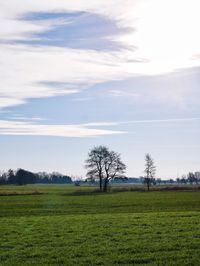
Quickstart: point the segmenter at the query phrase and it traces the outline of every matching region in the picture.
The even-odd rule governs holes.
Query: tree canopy
[[[106,192],[110,181],[117,178],[123,178],[126,169],[126,165],[122,162],[120,154],[116,152],[109,150],[107,147],[103,146],[97,146],[99,147],[95,147],[89,152],[88,157],[86,161],[86,165],[85,165],[88,170],[87,175],[91,180],[98,180],[99,182],[100,191],[102,191]]]

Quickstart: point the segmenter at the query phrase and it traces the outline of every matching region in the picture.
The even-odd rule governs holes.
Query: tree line
[[[177,178],[176,181],[178,184],[192,184],[190,185],[196,184],[200,184],[200,172],[190,172],[186,175],[184,175],[180,178]]]
[[[0,174],[0,185],[5,184],[22,185],[39,183],[44,184],[68,184],[72,183],[72,180],[70,176],[64,175],[61,174],[56,172],[50,173],[51,174],[45,172],[33,173],[29,171],[23,169],[19,169],[15,171],[11,169],[7,170],[9,171]]]
[[[123,162],[119,153],[115,152],[104,146],[96,146],[89,151],[88,157],[85,162],[85,166],[87,170],[87,177],[84,182],[89,182],[95,184],[99,184],[99,191],[107,192],[109,184],[117,180],[121,181],[129,179],[125,176],[126,166]],[[38,183],[45,184],[68,184],[73,183],[72,177],[55,172],[49,174],[45,172],[33,173],[28,171],[21,168],[15,171],[11,169],[4,173],[0,174],[0,184],[7,184],[22,185]],[[147,188],[148,191],[152,185],[161,184],[165,182],[159,178],[155,179],[156,171],[156,167],[153,159],[150,154],[145,154],[145,168],[144,170],[145,176],[140,178]],[[176,181],[172,179],[168,180],[170,184],[178,183],[179,184],[200,184],[200,172],[189,172],[188,174],[176,179]],[[76,180],[74,183],[76,185],[80,185],[81,181]]]

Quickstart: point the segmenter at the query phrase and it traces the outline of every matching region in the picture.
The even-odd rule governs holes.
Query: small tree
[[[146,173],[146,177],[145,177],[144,181],[147,186],[147,190],[149,191],[149,189],[154,180],[155,175],[156,171],[156,166],[155,168],[154,162],[150,154],[146,154],[145,157],[145,170],[144,172]]]
[[[86,165],[85,165],[88,170],[87,175],[91,180],[98,180],[99,182],[100,191],[102,191],[106,192],[109,184],[110,180],[117,178],[122,178],[126,168],[125,164],[121,161],[120,154],[117,153],[113,151],[110,151],[107,147],[103,146],[98,146],[100,147],[95,147],[90,151],[88,155],[88,159],[86,161]]]

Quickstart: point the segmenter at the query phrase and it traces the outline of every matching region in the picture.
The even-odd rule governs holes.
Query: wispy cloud
[[[42,121],[47,120],[39,117],[27,117],[18,115],[14,115],[10,117],[9,116],[9,121],[17,120],[18,121],[28,121],[26,122],[35,121]]]
[[[31,98],[49,97],[64,94],[70,94],[78,92],[82,88],[83,84],[87,84],[89,86],[92,84],[104,82],[108,80],[117,79],[121,76],[126,76],[126,73],[121,69],[116,66],[108,66],[107,61],[113,62],[117,60],[115,55],[102,52],[75,50],[66,48],[46,47],[36,47],[20,45],[0,45],[1,48],[0,53],[1,63],[0,67],[1,77],[1,88],[0,92],[1,104],[2,107],[23,103],[26,99]],[[61,87],[55,83],[57,82],[69,84],[64,87]],[[54,82],[54,86],[47,83]]]
[[[135,98],[137,99],[140,95],[137,93],[132,92],[124,90],[110,90],[109,93],[110,95],[116,97],[120,97],[120,98],[122,97]]]
[[[70,125],[52,124],[39,124],[35,122],[39,121],[43,121],[37,117],[30,118],[22,117],[17,117],[12,120],[0,120],[0,135],[5,135],[28,136],[43,136],[66,137],[79,137],[77,138],[86,137],[104,136],[108,135],[123,134],[126,132],[124,131],[111,130],[103,129],[99,129],[99,127],[111,127],[134,124],[150,124],[171,123],[179,123],[186,122],[199,121],[200,118],[183,118],[167,119],[137,120],[127,121],[105,122],[95,122],[79,124]]]
[[[129,121],[121,122],[121,124],[132,124],[149,123],[169,123],[169,122],[171,123],[184,122],[199,121],[200,119],[200,118],[173,118],[169,119],[157,119],[141,120],[137,120]]]
[[[198,11],[199,7],[198,1],[193,0],[189,1],[171,0],[165,2],[154,0],[117,0],[109,0],[83,1],[79,0],[73,1],[53,0],[49,1],[33,0],[7,0],[0,3],[0,21],[1,25],[0,34],[0,71],[1,75],[0,108],[21,104],[30,98],[49,97],[64,94],[76,93],[82,89],[82,83],[86,86],[113,80],[125,79],[134,75],[155,75],[172,71],[181,68],[200,66],[198,55],[193,61],[194,56],[199,54],[200,38],[198,33],[200,20]],[[102,17],[109,21],[119,29],[129,29],[125,34],[121,32],[113,36],[112,32],[106,35],[107,39],[123,45],[123,49],[114,51],[114,52],[89,49],[74,49],[66,47],[49,46],[45,45],[35,46],[30,42],[40,33],[40,38],[46,38],[45,33],[61,25],[69,26],[73,19],[57,19],[53,16],[44,20],[28,20],[24,18],[29,14],[41,14],[41,12],[48,14],[78,12],[84,12]],[[59,83],[73,84],[73,88],[56,86],[56,82]],[[19,45],[18,40],[30,41],[29,44]],[[55,86],[50,86],[49,82],[54,82]],[[188,15],[190,19],[185,19]]]
[[[83,125],[93,127],[112,126],[126,125],[131,124],[152,124],[169,123],[180,123],[196,121],[200,121],[200,118],[196,117],[194,118],[179,118],[161,119],[156,119],[138,120],[123,121],[107,122],[102,122],[88,123],[85,124]]]
[[[120,131],[116,131],[90,128],[89,126],[80,124],[78,125],[66,125],[44,124],[38,124],[31,122],[11,121],[7,120],[0,120],[0,135],[4,135],[35,136],[44,136],[65,137],[91,137],[108,135],[121,134],[125,132]]]

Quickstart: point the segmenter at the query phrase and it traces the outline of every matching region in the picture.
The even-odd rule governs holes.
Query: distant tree
[[[156,181],[157,184],[161,185],[162,181],[160,178],[157,178]]]
[[[124,173],[126,169],[126,168],[125,164],[121,161],[121,155],[113,151],[110,151],[107,147],[103,146],[98,146],[100,147],[95,147],[90,151],[88,155],[88,159],[86,161],[86,165],[85,165],[88,170],[87,175],[90,179],[97,180],[99,181],[99,186],[100,190],[106,192],[108,187],[108,185],[111,180],[124,177]]]
[[[59,184],[70,183],[72,182],[70,177],[66,176],[64,176],[61,174],[57,172],[52,172],[54,173],[50,174],[50,182],[55,184]]]
[[[63,175],[59,173],[55,172],[54,172],[50,174],[49,174],[45,172],[40,172],[34,175],[36,175],[36,181],[37,183],[52,184],[50,183],[57,184],[71,184],[72,182],[72,181],[71,177],[67,175]]]
[[[180,180],[180,183],[183,184],[187,184],[188,180],[186,176],[184,175],[183,174]]]
[[[16,171],[9,169],[8,172],[0,173],[0,184],[12,184],[21,185],[37,183],[41,183],[48,184],[52,183],[57,184],[68,184],[72,183],[72,180],[70,176],[59,174],[61,173],[54,172],[51,174],[49,174],[45,172],[33,173],[29,171],[23,169],[19,169]]]
[[[76,180],[74,183],[75,186],[80,186],[80,181]]]
[[[7,175],[8,183],[11,184],[16,184],[16,177],[14,171],[11,169],[9,169]]]
[[[195,182],[196,184],[200,183],[200,172],[195,172]]]
[[[146,154],[145,157],[145,169],[144,171],[146,175],[144,181],[147,186],[147,187],[148,192],[151,185],[154,181],[155,174],[156,172],[156,168],[154,164],[154,162],[150,154]]]
[[[189,172],[187,177],[188,181],[191,185],[194,183],[195,183],[195,174],[191,172]]]
[[[16,173],[16,183],[19,185],[31,184],[36,183],[36,175],[34,173],[27,171],[23,169],[18,169]]]
[[[45,172],[41,172],[37,173],[37,183],[41,183],[46,184],[50,183],[51,181],[50,177],[51,175]]]
[[[0,176],[0,185],[3,185],[7,183],[7,177],[6,173],[1,173]]]

